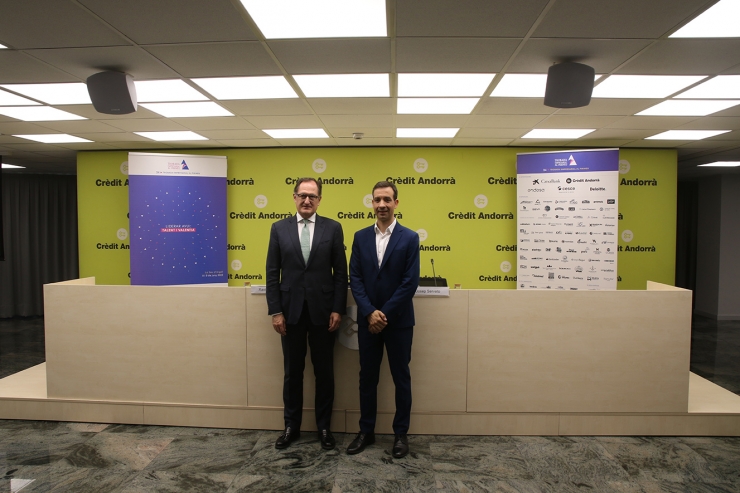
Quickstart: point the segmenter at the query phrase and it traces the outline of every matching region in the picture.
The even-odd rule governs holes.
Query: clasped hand
[[[381,332],[387,325],[387,319],[385,315],[380,310],[376,310],[366,317],[369,324],[369,331],[373,334],[377,334]]]

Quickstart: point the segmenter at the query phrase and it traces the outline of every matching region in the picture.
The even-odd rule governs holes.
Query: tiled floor
[[[324,452],[313,433],[305,433],[299,441],[281,452],[273,448],[278,432],[260,431],[0,420],[0,492],[201,492],[408,492],[412,491],[459,492],[686,492],[740,492],[740,438],[666,437],[520,437],[410,436],[411,455],[401,460],[391,458],[391,437],[383,436],[363,453],[352,457],[343,452],[353,436],[337,434],[338,449]],[[695,319],[693,328],[691,366],[694,372],[739,394],[740,390],[740,323]],[[42,319],[28,320],[0,320],[0,378],[44,361]]]

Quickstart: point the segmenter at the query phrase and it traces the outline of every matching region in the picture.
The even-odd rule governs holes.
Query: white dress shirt
[[[393,230],[396,224],[396,220],[395,217],[390,226],[389,225],[384,234],[378,227],[376,221],[375,227],[376,249],[378,261],[378,266],[380,267]]]

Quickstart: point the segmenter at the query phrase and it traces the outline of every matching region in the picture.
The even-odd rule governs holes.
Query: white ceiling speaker
[[[132,76],[121,72],[109,71],[104,71],[88,77],[87,82],[87,87],[90,98],[95,108],[99,113],[117,115],[134,113],[137,109],[137,100],[136,91]]]
[[[556,108],[574,108],[586,106],[590,103],[593,90],[595,73],[594,68],[584,64],[573,62],[564,62],[550,66],[548,72],[544,105]]]

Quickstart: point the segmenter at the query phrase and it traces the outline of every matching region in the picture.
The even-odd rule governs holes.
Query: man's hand
[[[387,325],[387,320],[385,315],[379,310],[376,310],[366,317],[369,324],[369,330],[372,334],[376,334],[381,332]]]
[[[328,331],[332,332],[338,329],[340,325],[341,321],[342,318],[340,314],[336,312],[331,312],[330,317],[329,326]]]
[[[282,336],[286,336],[286,326],[285,319],[283,314],[277,314],[272,316],[272,323],[274,330]]]

